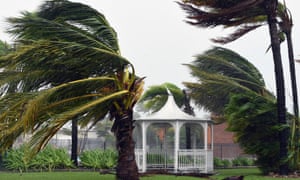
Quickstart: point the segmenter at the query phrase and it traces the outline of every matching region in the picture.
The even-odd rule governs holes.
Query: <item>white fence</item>
[[[177,166],[175,163],[174,153],[166,151],[158,150],[148,150],[146,153],[146,170],[155,169],[160,169],[177,171],[182,172],[194,172],[207,173],[213,171],[213,154],[212,150],[194,149],[182,149],[178,151],[178,157]],[[136,149],[135,152],[136,156],[136,160],[139,170],[142,171],[143,161],[143,149]],[[177,167],[177,169],[174,168]]]

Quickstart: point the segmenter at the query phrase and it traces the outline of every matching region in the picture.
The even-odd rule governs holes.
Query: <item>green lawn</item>
[[[31,173],[22,173],[24,174],[14,173],[0,172],[0,180],[113,180],[115,179],[114,175],[101,175],[97,172],[53,172]],[[217,170],[217,174],[213,176],[209,176],[211,180],[220,180],[227,176],[244,175],[246,180],[287,180],[288,178],[277,178],[267,177],[261,176],[258,170],[259,169],[252,168],[248,169],[235,169]],[[191,177],[182,176],[162,175],[155,175],[151,176],[150,175],[141,177],[141,180],[198,180],[207,180],[207,178]],[[292,180],[300,180],[300,178],[290,178]]]

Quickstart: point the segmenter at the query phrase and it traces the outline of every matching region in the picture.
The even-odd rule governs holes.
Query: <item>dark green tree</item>
[[[243,149],[245,153],[252,154],[256,156],[256,163],[263,173],[267,174],[271,172],[278,172],[279,167],[280,163],[279,148],[279,132],[281,127],[278,126],[276,110],[276,106],[275,99],[272,101],[256,94],[252,93],[246,93],[244,94],[233,94],[230,99],[230,100],[225,109],[225,114],[228,124],[228,130],[232,131],[235,135],[235,139],[240,145]]]

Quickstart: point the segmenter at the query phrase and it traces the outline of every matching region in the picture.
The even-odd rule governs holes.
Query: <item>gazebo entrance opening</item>
[[[179,143],[180,149],[204,149],[204,131],[202,126],[198,124],[194,123],[185,123],[180,129],[180,141]]]
[[[149,126],[147,130],[147,169],[170,169],[174,167],[174,129],[171,124],[165,123],[154,123],[150,125]]]

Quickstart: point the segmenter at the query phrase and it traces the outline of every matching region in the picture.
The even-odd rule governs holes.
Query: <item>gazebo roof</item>
[[[152,114],[145,117],[141,117],[136,119],[139,120],[199,120],[207,120],[210,118],[206,117],[201,117],[201,119],[194,116],[188,114],[184,112],[179,108],[175,102],[174,97],[171,95],[169,95],[167,101],[163,107],[158,111]]]

